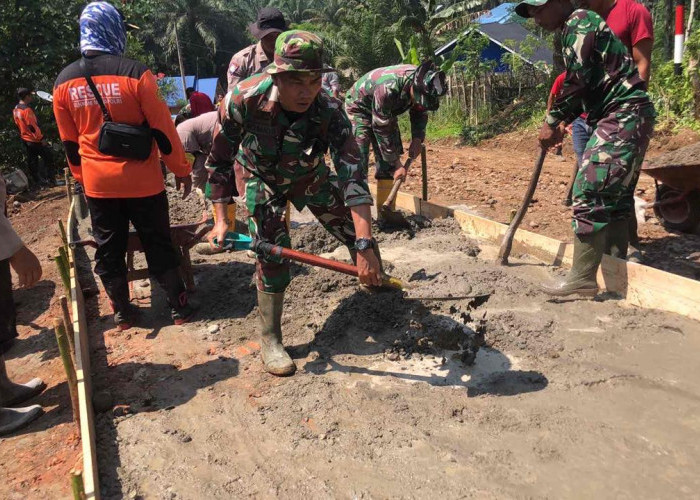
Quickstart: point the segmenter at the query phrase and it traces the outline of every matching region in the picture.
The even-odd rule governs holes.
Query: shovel
[[[409,222],[401,211],[395,210],[392,207],[394,204],[399,190],[405,180],[404,178],[397,178],[394,182],[389,195],[380,208],[379,218],[389,225],[401,227],[410,227]],[[408,169],[413,161],[413,158],[409,157],[405,163],[404,168]]]
[[[536,189],[547,151],[545,148],[540,148],[539,154],[535,163],[529,186],[528,187],[521,206],[510,224],[502,242],[496,262],[497,265],[507,265],[510,254],[515,233],[523,219]]]
[[[258,254],[283,259],[287,259],[330,270],[353,276],[358,276],[358,268],[353,265],[321,257],[311,254],[287,248],[253,239],[249,236],[238,233],[228,232],[225,239],[223,248],[226,250],[251,250]],[[411,288],[411,286],[399,279],[388,275],[383,275],[381,286],[401,290],[405,290]],[[216,245],[216,238],[214,242]]]

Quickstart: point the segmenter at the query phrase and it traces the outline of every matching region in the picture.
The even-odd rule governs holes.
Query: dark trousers
[[[155,277],[179,266],[179,256],[171,241],[168,202],[165,190],[157,195],[141,198],[87,198],[92,223],[93,235],[98,247],[95,258],[96,262],[95,273],[104,280],[127,276],[126,257],[130,221],[138,235],[145,254],[150,274]]]
[[[2,350],[1,344],[17,337],[16,322],[16,310],[13,298],[12,289],[12,282],[9,259],[0,260],[0,354]]]
[[[40,183],[43,177],[39,170],[39,165],[38,160],[40,156],[43,160],[47,177],[50,179],[55,179],[56,173],[54,165],[52,152],[49,147],[40,143],[28,142],[24,141],[27,155],[27,160],[30,177],[34,183]]]

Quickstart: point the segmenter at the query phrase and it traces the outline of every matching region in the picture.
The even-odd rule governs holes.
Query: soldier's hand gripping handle
[[[228,230],[230,221],[227,220],[227,204],[218,202],[219,203],[213,203],[216,219],[214,226],[207,236],[209,243],[213,247],[223,248]]]
[[[362,284],[372,286],[378,286],[382,285],[382,279],[379,261],[378,260],[372,248],[357,253],[357,260],[358,276]]]

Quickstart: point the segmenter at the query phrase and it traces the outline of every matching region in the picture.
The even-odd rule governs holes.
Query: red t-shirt
[[[550,93],[555,99],[562,93],[563,87],[566,75],[566,71],[558,75],[553,84]]]
[[[190,96],[189,100],[191,109],[192,116],[193,118],[205,113],[210,112],[216,110],[211,100],[207,95],[203,93],[198,91],[194,91]]]
[[[632,56],[632,47],[639,42],[646,39],[653,40],[653,25],[651,16],[648,10],[641,4],[634,0],[617,0],[611,9],[603,16],[606,22],[612,31],[627,47]]]

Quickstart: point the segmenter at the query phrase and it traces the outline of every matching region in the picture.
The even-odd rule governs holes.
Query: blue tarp
[[[474,21],[477,24],[484,24],[497,23],[502,24],[510,22],[513,15],[513,12],[516,5],[515,3],[504,3],[490,10],[485,14],[481,16]]]
[[[161,81],[172,90],[165,98],[166,103],[169,107],[173,107],[177,106],[179,101],[185,101],[185,95],[183,90],[181,77],[164,77]],[[193,87],[197,90],[206,94],[214,103],[216,96],[216,91],[218,80],[217,78],[200,78],[195,83],[195,76],[190,75],[185,77],[186,87]]]

